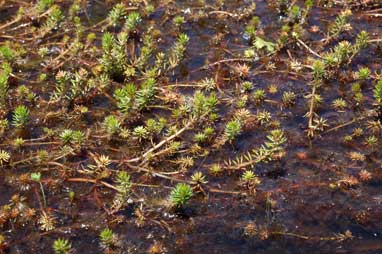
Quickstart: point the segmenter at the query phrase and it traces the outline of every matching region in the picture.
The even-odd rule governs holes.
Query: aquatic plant
[[[4,165],[2,164],[9,162],[10,156],[10,155],[7,151],[1,150],[0,151],[0,165]]]
[[[135,107],[139,110],[141,110],[147,108],[153,101],[155,93],[156,84],[156,80],[152,78],[149,78],[142,83],[140,89],[137,91],[135,101]]]
[[[42,34],[41,35],[42,37],[46,35],[46,33],[47,33],[53,29],[57,29],[60,24],[63,20],[64,19],[64,15],[62,11],[57,5],[54,5],[50,8],[52,8],[51,14],[48,17],[45,22],[40,29]]]
[[[38,0],[35,5],[35,7],[38,13],[41,13],[50,7],[53,6],[54,2],[54,0]]]
[[[12,117],[12,124],[16,127],[23,127],[27,123],[29,119],[29,115],[30,111],[29,110],[26,106],[22,105],[18,106],[17,106],[14,111]]]
[[[214,93],[211,93],[208,97],[203,94],[202,92],[198,91],[196,91],[193,98],[192,112],[195,117],[199,117],[209,112],[213,112],[214,111],[218,101]]]
[[[72,247],[71,243],[67,239],[63,239],[59,238],[53,242],[53,249],[55,253],[56,254],[67,254],[71,253]]]
[[[253,16],[249,23],[246,25],[245,30],[246,33],[250,38],[254,38],[256,36],[256,32],[258,27],[260,23],[260,18],[257,16]]]
[[[149,132],[155,134],[159,134],[165,127],[167,123],[167,120],[165,118],[161,117],[158,121],[154,119],[151,118],[146,121],[146,127]]]
[[[191,177],[192,180],[198,184],[206,184],[207,182],[205,178],[205,174],[204,176],[203,173],[199,171],[198,171],[194,173]]]
[[[144,140],[142,139],[147,139],[149,135],[149,131],[143,126],[139,126],[135,127],[132,133],[132,135],[138,139],[140,141]]]
[[[283,93],[282,97],[282,101],[285,106],[291,106],[295,103],[296,97],[295,93],[291,91],[287,91]]]
[[[302,17],[302,13],[300,7],[296,5],[293,5],[290,9],[289,14],[289,18],[291,21],[291,22],[295,23],[299,23]]]
[[[221,173],[222,173],[223,169],[222,168],[219,164],[213,164],[213,165],[209,167],[209,172],[213,175],[217,175]]]
[[[127,17],[124,25],[124,29],[129,33],[133,31],[138,25],[142,20],[142,19],[139,13],[132,11],[134,12],[130,12]]]
[[[69,129],[64,129],[59,135],[60,138],[63,144],[70,144],[68,143],[75,144],[79,144],[79,145],[83,142],[85,138],[85,134],[80,130],[76,130],[76,131]]]
[[[365,67],[361,68],[355,73],[355,76],[358,78],[356,79],[365,80],[370,79],[370,75],[371,73],[369,68]]]
[[[345,100],[341,98],[336,98],[338,99],[333,100],[332,105],[336,110],[341,110],[345,109],[348,105],[346,101]]]
[[[184,17],[179,15],[178,15],[173,18],[173,22],[175,26],[179,27],[186,22]]]
[[[267,141],[262,145],[258,148],[253,149],[253,150],[242,155],[237,156],[234,160],[229,159],[228,161],[224,161],[228,169],[237,169],[249,167],[261,162],[268,162],[273,160],[282,155],[284,151],[283,145],[287,140],[285,136],[283,130],[276,129],[271,131],[267,136]]]
[[[106,117],[105,118],[103,122],[104,127],[108,135],[111,136],[117,133],[121,128],[121,123],[115,116],[111,115]]]
[[[132,184],[130,175],[128,175],[126,171],[121,171],[117,173],[116,178],[117,185],[116,187],[118,191],[114,198],[113,202],[113,206],[116,207],[122,207],[126,205],[130,194]]]
[[[241,84],[243,91],[244,92],[250,92],[253,88],[253,83],[249,81],[246,81]]]
[[[103,54],[100,60],[101,65],[104,72],[109,75],[113,77],[119,77],[123,76],[126,66],[127,62],[126,61],[127,57],[126,52],[126,46],[128,38],[128,34],[126,32],[122,32],[118,34],[116,39],[111,33],[107,32],[103,34],[102,40],[102,44]]]
[[[375,85],[373,90],[373,94],[375,101],[378,106],[382,107],[382,80],[379,80]]]
[[[113,6],[113,7],[110,11],[108,15],[108,19],[110,20],[110,24],[113,26],[116,26],[120,20],[124,18],[126,15],[125,7],[123,3],[117,3],[117,4]]]
[[[131,83],[127,83],[123,88],[116,89],[114,92],[114,98],[116,99],[118,108],[124,113],[127,113],[129,110],[133,108],[134,104],[135,97],[136,95],[137,89],[135,85]]]
[[[326,72],[325,68],[325,64],[321,60],[317,60],[313,62],[312,68],[313,72],[312,70],[313,79],[316,80],[320,80],[324,78],[325,78]]]
[[[107,228],[106,228],[102,230],[99,235],[100,240],[100,244],[102,248],[106,250],[111,249],[119,245],[119,241],[118,237],[111,229]]]
[[[39,226],[40,224],[40,229],[46,231],[50,231],[54,229],[56,225],[57,221],[56,222],[56,217],[51,214],[44,211],[43,211],[38,221]]]
[[[5,65],[8,62],[10,62],[14,61],[16,57],[15,54],[15,53],[10,46],[9,43],[6,44],[0,47],[0,58],[7,62],[4,63]]]
[[[12,71],[11,66],[6,62],[5,62],[1,65],[0,74],[0,106],[4,106],[6,99],[7,99],[9,86],[8,83],[10,74]]]
[[[346,11],[343,11],[336,17],[335,21],[332,25],[330,29],[330,34],[333,36],[337,36],[342,32],[350,30],[351,28],[350,24],[348,22],[348,17],[352,14],[350,10],[344,10]]]
[[[191,187],[187,184],[183,183],[178,183],[173,189],[170,194],[170,201],[173,206],[177,207],[181,207],[185,205],[191,198],[193,195],[193,191]]]
[[[256,103],[260,103],[264,101],[265,97],[265,91],[262,89],[258,89],[254,91],[253,95],[253,99],[254,99]]]
[[[241,177],[241,181],[249,188],[253,189],[254,188],[261,183],[261,180],[256,176],[252,170],[247,170],[245,171],[244,171]]]
[[[168,202],[176,212],[184,212],[188,218],[197,214],[210,219],[213,225],[228,216],[219,208],[230,202],[235,206],[240,203],[240,209],[233,209],[232,218],[239,218],[248,208],[257,210],[255,220],[224,224],[224,232],[243,226],[244,234],[234,234],[235,242],[245,236],[257,245],[260,241],[279,236],[297,238],[306,243],[325,241],[340,242],[353,239],[351,231],[337,233],[324,229],[324,235],[302,235],[285,226],[294,224],[304,232],[304,213],[284,224],[281,205],[294,213],[302,208],[300,202],[285,202],[279,199],[298,200],[304,192],[311,200],[307,212],[316,209],[316,193],[323,194],[322,202],[339,203],[324,195],[339,191],[346,195],[353,187],[365,202],[365,207],[356,207],[348,201],[350,221],[368,226],[376,224],[372,211],[365,209],[370,199],[367,190],[379,167],[378,153],[382,131],[382,73],[370,58],[378,61],[381,40],[379,32],[368,27],[377,17],[375,1],[294,1],[286,0],[264,1],[258,10],[252,1],[232,2],[221,0],[196,6],[186,1],[129,1],[70,1],[36,0],[32,4],[24,0],[18,0],[9,7],[7,1],[0,1],[0,9],[6,6],[7,14],[0,18],[0,135],[2,139],[0,154],[0,168],[7,173],[3,181],[8,190],[0,210],[0,224],[8,239],[0,239],[0,253],[31,247],[29,240],[35,230],[48,231],[41,234],[42,240],[63,228],[76,232],[82,224],[67,219],[65,210],[73,208],[81,221],[84,214],[94,216],[94,223],[87,223],[85,235],[99,234],[98,241],[104,253],[136,252],[161,253],[174,251],[168,236],[183,223],[186,227],[200,226],[200,221],[182,219],[163,210]],[[124,240],[110,228],[127,226],[138,226],[143,233],[149,228],[154,232],[162,232],[160,241],[157,234],[150,235],[140,244],[134,239]],[[304,167],[309,164],[314,166],[311,170],[331,168],[307,178]],[[71,252],[71,242],[61,238],[61,253]],[[192,210],[183,209],[196,193],[195,205]],[[102,216],[108,228],[100,231],[96,224]],[[318,13],[329,21],[328,25],[309,15]],[[90,201],[97,210],[79,204],[83,199]],[[335,214],[329,211],[326,218],[330,221],[343,210],[337,210]],[[264,187],[259,195],[254,195],[261,182]],[[166,200],[161,199],[165,190],[170,190]],[[294,164],[302,167],[289,174]],[[196,233],[187,229],[191,241]],[[182,234],[176,236],[179,243],[184,241]],[[370,24],[361,24],[358,20],[368,20]],[[32,246],[38,253],[42,246]],[[20,231],[25,237],[19,241]],[[305,116],[307,124],[300,123]]]
[[[168,64],[169,62],[169,68],[171,69],[176,67],[179,63],[183,57],[186,49],[186,46],[189,40],[189,37],[185,34],[183,33],[179,35],[177,40],[174,44],[169,53]]]
[[[224,132],[224,137],[228,140],[226,141],[232,142],[242,131],[242,124],[239,120],[235,119],[233,119],[227,123]]]
[[[204,134],[206,133],[200,132],[198,133],[196,133],[194,137],[194,140],[199,143],[204,143],[202,142],[206,141],[207,137],[208,136]]]
[[[268,124],[271,120],[272,118],[271,113],[265,110],[262,110],[257,112],[255,118],[256,116],[256,120],[260,125],[264,126]]]

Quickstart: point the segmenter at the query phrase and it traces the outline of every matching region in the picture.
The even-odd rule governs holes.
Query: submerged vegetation
[[[202,249],[208,253],[268,253],[297,252],[330,253],[337,251],[349,253],[380,252],[382,163],[381,159],[382,109],[382,33],[379,29],[382,15],[380,1],[297,0],[247,1],[114,1],[60,0],[0,1],[0,253],[199,253]]]

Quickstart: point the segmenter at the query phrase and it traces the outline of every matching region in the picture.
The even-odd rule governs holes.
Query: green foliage
[[[43,12],[49,8],[54,4],[54,0],[38,0],[36,4],[36,9],[38,13],[42,13]]]
[[[348,22],[348,18],[351,14],[351,12],[349,11],[342,11],[336,18],[334,22],[331,26],[329,30],[329,32],[331,35],[331,36],[335,37],[342,33],[342,32],[350,30],[351,28],[350,24]]]
[[[147,139],[149,135],[149,131],[143,126],[138,126],[134,128],[132,135],[135,137],[140,141],[144,139]]]
[[[235,119],[229,121],[226,126],[224,132],[224,137],[228,140],[226,141],[232,142],[235,138],[241,134],[242,128],[242,124],[239,120]]]
[[[211,93],[208,97],[204,95],[201,91],[196,91],[194,95],[193,102],[192,112],[194,116],[199,117],[204,114],[208,112],[211,112],[215,111],[218,100],[216,97],[215,93]]]
[[[124,4],[123,3],[119,3],[115,5],[114,6],[110,11],[108,15],[108,19],[110,20],[111,25],[116,26],[121,19],[125,17],[126,13]]]
[[[254,38],[256,36],[256,32],[258,27],[260,23],[260,18],[257,16],[253,16],[252,18],[245,28],[245,31],[247,35],[251,38]]]
[[[72,20],[75,16],[76,18],[76,15],[80,13],[81,9],[80,0],[74,0],[72,4],[70,5],[69,10],[69,16]]]
[[[63,144],[80,144],[84,141],[85,137],[85,135],[81,130],[77,130],[75,131],[70,129],[66,129],[62,131],[59,136]]]
[[[366,31],[362,31],[357,35],[355,45],[354,43],[353,49],[354,53],[355,53],[364,48],[369,44],[369,36],[367,32]]]
[[[22,127],[28,122],[29,118],[29,110],[26,106],[22,105],[15,107],[15,109],[12,118],[12,124],[16,127]]]
[[[30,174],[30,177],[32,181],[34,181],[39,182],[41,179],[41,172],[34,172]]]
[[[196,182],[198,184],[205,184],[207,183],[205,175],[203,175],[203,173],[199,171],[195,172],[191,177],[192,181]]]
[[[114,98],[116,99],[118,108],[124,113],[126,113],[132,109],[136,109],[136,110],[140,111],[146,108],[154,101],[154,97],[156,92],[156,80],[152,78],[149,78],[142,83],[139,91],[133,83],[129,83],[120,89],[116,89],[114,93]]]
[[[140,14],[137,12],[132,12],[128,14],[124,28],[128,33],[134,30],[142,20]]]
[[[163,130],[166,125],[167,121],[165,118],[160,118],[159,121],[157,121],[154,119],[148,119],[146,122],[146,126],[147,130],[151,133],[155,133],[158,134]]]
[[[247,182],[249,182],[253,180],[253,178],[254,180],[256,176],[253,171],[249,170],[248,170],[244,171],[244,172],[241,178],[242,178],[242,181]]]
[[[57,29],[61,22],[63,21],[64,17],[63,13],[60,8],[56,5],[55,4],[52,8],[52,10],[45,23],[43,27],[46,31],[47,30]]]
[[[117,177],[116,182],[118,183],[117,188],[119,193],[121,193],[125,195],[129,193],[132,185],[130,178],[126,171],[119,171]]]
[[[301,17],[301,10],[299,6],[295,5],[293,6],[292,6],[289,13],[289,17],[292,22],[297,23],[300,21]]]
[[[54,241],[53,245],[53,249],[55,253],[56,254],[69,254],[71,251],[72,246],[70,242],[66,239],[58,239]]]
[[[144,69],[146,66],[151,56],[154,49],[154,42],[152,37],[150,33],[149,33],[145,35],[143,39],[143,45],[140,50],[140,54],[137,60],[135,62],[134,60],[133,66],[139,69]]]
[[[290,91],[285,91],[282,96],[282,101],[285,106],[290,106],[294,104],[296,99],[296,94],[294,92]]]
[[[349,59],[353,52],[353,50],[352,46],[349,42],[345,41],[342,41],[332,49],[332,51],[327,53],[323,56],[324,60],[325,68],[338,68],[345,62]]]
[[[189,40],[189,38],[186,34],[182,33],[183,34],[180,34],[177,40],[174,45],[171,49],[169,53],[169,57],[168,60],[169,66],[171,69],[176,67],[179,64],[183,57],[186,49],[186,46]]]
[[[116,236],[111,229],[106,228],[101,231],[99,235],[101,244],[102,247],[106,248],[110,248],[114,246],[116,242]]]
[[[346,101],[345,100],[341,98],[336,98],[338,99],[333,100],[332,104],[333,108],[335,108],[337,110],[341,110],[345,109],[348,105]]]
[[[27,96],[30,92],[29,88],[26,85],[22,85],[18,87],[17,87],[16,91],[18,97],[19,95],[19,98],[23,98],[27,97]]]
[[[313,0],[305,0],[302,18],[303,22],[304,20],[305,22],[306,18],[310,12],[313,6]]]
[[[256,103],[260,103],[264,101],[265,97],[265,91],[262,89],[258,89],[254,91],[253,96],[254,99]]]
[[[174,25],[178,27],[185,23],[185,18],[182,16],[178,15],[174,17],[173,20]]]
[[[373,90],[373,94],[375,101],[377,105],[382,106],[382,80],[379,80],[375,85]]]
[[[136,94],[135,105],[138,110],[141,110],[146,108],[153,102],[155,93],[156,84],[156,80],[152,78],[149,78],[142,83],[141,87]]]
[[[253,88],[253,83],[249,81],[246,81],[242,83],[242,86],[243,92],[248,92],[252,90]]]
[[[260,148],[255,149],[245,154],[237,156],[235,160],[229,160],[225,162],[228,167],[235,169],[245,168],[261,162],[269,162],[275,159],[275,155],[282,154],[284,150],[283,145],[287,140],[282,130],[277,129],[271,131],[263,145],[260,146]]]
[[[194,140],[199,143],[203,143],[204,142],[208,139],[214,134],[215,130],[211,127],[208,127],[204,129],[203,132],[199,132],[194,135]]]
[[[117,186],[116,187],[118,191],[118,192],[115,196],[114,201],[114,205],[117,206],[125,206],[127,203],[128,199],[130,195],[131,189],[132,184],[130,175],[128,175],[126,171],[119,171],[116,177]]]
[[[122,32],[118,34],[116,39],[111,33],[105,32],[102,38],[102,42],[103,54],[100,62],[105,73],[111,76],[115,77],[119,77],[123,76],[127,63],[126,46],[128,38],[128,34],[126,32]]]
[[[103,34],[102,41],[102,48],[104,52],[110,53],[113,48],[114,42],[114,38],[112,34],[108,32],[106,32]]]
[[[356,73],[356,77],[361,80],[366,80],[370,78],[370,73],[371,75],[370,69],[366,67],[362,67],[364,68],[360,68]]]
[[[305,0],[305,1],[304,5],[306,9],[311,9],[313,6],[313,0]]]
[[[9,90],[8,82],[10,75],[10,74],[12,71],[12,70],[10,66],[7,62],[4,62],[1,67],[2,67],[0,70],[0,106],[4,106],[5,103],[8,96],[8,88]]]
[[[9,43],[6,43],[6,44],[0,47],[0,59],[2,59],[6,61],[11,62],[16,58],[15,53],[10,46]]]
[[[84,69],[79,69],[79,70],[75,72],[71,79],[70,79],[66,90],[64,90],[65,92],[65,98],[72,101],[73,100],[82,96],[86,96],[87,92],[89,92],[90,87],[88,86],[90,81],[88,79],[88,72]]]
[[[253,46],[258,50],[266,50],[266,52],[271,53],[273,53],[275,50],[275,44],[269,41],[265,41],[265,40],[257,36],[256,36],[253,42]]]
[[[316,80],[320,80],[324,78],[326,74],[325,65],[321,60],[315,60],[312,66],[313,68],[313,79]]]
[[[209,172],[213,175],[220,175],[218,174],[222,173],[223,169],[222,168],[219,164],[214,164],[209,168]]]
[[[170,194],[170,201],[174,207],[181,207],[185,205],[191,198],[193,195],[193,191],[191,187],[187,184],[183,183],[178,183],[173,189]]]
[[[108,135],[111,136],[119,131],[121,127],[121,123],[118,119],[118,118],[112,115],[105,117],[103,124],[104,127]]]
[[[116,89],[114,93],[114,98],[116,99],[118,108],[124,113],[126,113],[133,107],[137,89],[135,85],[133,83],[129,83],[124,86],[124,87],[120,89]]]
[[[256,120],[259,124],[263,126],[267,124],[271,121],[272,118],[271,113],[265,110],[261,110],[263,111],[258,111],[256,115]]]
[[[145,11],[146,15],[148,15],[152,14],[155,10],[155,9],[154,5],[150,4],[147,4],[145,7]]]
[[[204,142],[207,138],[207,137],[204,133],[200,132],[198,133],[196,133],[194,137],[194,140],[199,143],[200,143]]]

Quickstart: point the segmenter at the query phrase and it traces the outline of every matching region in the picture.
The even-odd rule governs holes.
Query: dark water
[[[76,253],[102,253],[98,239],[99,231],[108,226],[120,236],[126,247],[124,253],[147,253],[154,242],[161,242],[168,253],[276,253],[382,253],[382,183],[380,142],[372,149],[365,146],[362,139],[356,139],[350,144],[343,142],[343,137],[351,133],[355,127],[365,128],[364,137],[371,135],[363,120],[318,136],[313,140],[307,139],[305,131],[307,120],[304,116],[308,108],[305,96],[310,93],[309,76],[297,76],[284,73],[290,60],[286,51],[281,51],[273,61],[277,64],[274,72],[255,74],[250,72],[246,80],[254,82],[255,89],[266,89],[273,83],[280,89],[276,94],[267,94],[267,99],[280,101],[283,91],[294,91],[298,97],[293,107],[280,109],[279,105],[269,104],[246,106],[253,113],[266,109],[279,121],[287,136],[286,157],[277,162],[255,165],[254,170],[261,178],[262,182],[255,195],[244,196],[210,193],[207,197],[199,196],[192,200],[182,216],[178,216],[159,204],[168,197],[168,189],[134,188],[136,195],[153,204],[147,208],[147,221],[141,226],[137,226],[134,210],[139,207],[139,202],[113,216],[108,216],[95,199],[105,202],[113,197],[113,192],[105,190],[94,191],[89,184],[64,182],[56,186],[45,184],[48,206],[58,219],[57,230],[49,234],[42,233],[34,222],[23,226],[11,221],[1,227],[10,244],[5,253],[52,253],[51,246],[54,239],[67,237],[72,243]],[[185,60],[168,78],[169,83],[186,83],[216,76],[223,93],[234,95],[233,89],[240,80],[232,79],[232,65],[215,66],[206,70],[202,68],[205,64],[228,58],[235,58],[235,52],[241,52],[249,46],[249,41],[244,38],[244,28],[250,17],[239,20],[218,14],[207,14],[215,3],[201,3],[197,1],[175,1],[168,4],[153,0],[156,10],[143,23],[161,31],[160,49],[166,49],[174,40],[174,29],[170,19],[176,14],[183,14],[187,19],[182,29],[190,38]],[[233,145],[227,144],[217,152],[212,151],[207,157],[195,161],[195,165],[184,174],[188,178],[195,171],[201,171],[208,176],[209,187],[240,191],[238,184],[242,172],[232,172],[215,177],[209,174],[207,166],[235,156],[262,144],[267,130],[262,127],[242,134]],[[368,80],[364,86],[365,102],[363,108],[349,107],[343,112],[336,112],[330,105],[335,98],[344,97],[351,101],[351,83],[341,81],[339,77],[324,84],[319,89],[323,102],[317,113],[328,120],[330,128],[348,121],[372,108],[372,82]],[[265,39],[273,41],[277,39],[282,20],[275,7],[264,1],[227,1],[222,10],[232,13],[240,13],[243,7],[255,2],[257,6],[254,14],[260,17]],[[367,30],[373,39],[382,35],[382,18],[365,15],[371,9],[354,9],[350,21],[353,29],[342,36],[340,40],[353,40],[355,34],[362,30]],[[317,25],[321,32],[317,33],[306,32],[302,40],[316,42],[323,38],[329,25],[342,8],[317,6],[312,11],[304,28]],[[5,205],[18,190],[17,184],[9,180],[16,175],[38,170],[27,166],[3,167],[0,178],[0,204]],[[114,109],[111,102],[105,96],[99,96],[86,105],[92,110],[86,121],[70,123],[77,128],[95,128],[94,121],[100,121]],[[381,71],[382,55],[379,44],[372,44],[355,58],[347,69],[355,71],[361,66],[368,66],[372,72]],[[98,1],[87,1],[86,11],[80,16],[89,27],[105,18],[111,6]],[[354,187],[333,189],[329,185],[344,176],[356,176],[364,168],[372,174],[372,180],[360,183]],[[42,128],[39,124],[44,112],[37,108],[32,108],[31,113],[34,120],[25,138],[39,138],[42,134]],[[257,236],[246,236],[245,229],[251,223],[270,232],[282,232],[291,234],[271,234],[267,239],[261,239]],[[49,76],[46,83],[33,84],[30,88],[42,97],[48,97],[52,90],[53,76]],[[28,58],[32,64],[24,65],[23,76],[37,78],[40,69],[38,61],[32,61],[36,54],[28,53]],[[135,180],[151,184],[175,185],[169,181],[151,178],[135,172],[130,172]],[[101,144],[92,149],[100,154],[111,147],[129,153],[130,144]],[[304,49],[291,46],[288,50],[292,56],[302,62],[311,57]],[[221,122],[217,124],[222,132],[228,115],[234,106],[225,105],[220,108]],[[43,125],[52,128],[67,126],[69,121],[57,117]],[[28,197],[28,205],[37,209],[39,205],[34,190],[22,194]],[[0,22],[5,23],[16,9],[0,9]],[[342,241],[330,239],[348,230],[352,233],[353,239]],[[352,161],[348,153],[357,151],[366,155],[365,161]],[[26,157],[41,146],[13,153],[20,159]],[[90,157],[85,153],[72,161],[84,166]],[[61,177],[49,168],[43,167],[50,181]],[[74,204],[69,203],[68,190],[74,190],[78,196]],[[252,70],[267,62],[267,57],[261,57],[259,61],[253,63]],[[2,139],[5,145],[9,137],[18,136],[10,129]],[[317,42],[317,51],[324,52],[337,43],[337,41],[322,48]],[[195,89],[185,88],[179,91],[184,94],[192,94]],[[36,50],[39,46],[38,42],[29,44],[31,51]],[[222,36],[216,44],[211,41],[216,36]],[[115,153],[112,158],[122,158],[123,154]],[[162,110],[149,113],[167,115]],[[24,82],[15,80],[14,87]],[[38,184],[31,189],[40,191]]]

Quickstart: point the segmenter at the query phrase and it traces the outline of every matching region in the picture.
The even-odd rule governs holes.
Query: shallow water
[[[287,135],[286,156],[279,161],[254,166],[254,172],[262,178],[255,195],[237,195],[210,193],[206,196],[197,195],[179,216],[162,206],[170,191],[164,188],[134,187],[135,195],[147,204],[147,222],[142,226],[137,226],[135,210],[141,205],[139,201],[111,216],[104,211],[105,203],[113,198],[113,192],[102,188],[91,188],[92,184],[59,182],[64,178],[49,166],[32,167],[27,164],[13,167],[3,166],[0,172],[0,205],[6,205],[14,194],[20,192],[18,184],[12,178],[41,169],[44,173],[47,207],[58,218],[57,229],[47,235],[39,229],[36,222],[22,226],[12,221],[2,225],[3,232],[10,244],[4,253],[53,253],[51,249],[52,242],[59,237],[70,239],[76,253],[102,253],[98,239],[99,231],[108,226],[120,236],[125,245],[125,253],[146,253],[154,242],[161,242],[168,253],[301,253],[382,253],[382,183],[380,142],[372,149],[365,146],[362,138],[355,139],[350,144],[343,141],[344,136],[351,133],[355,127],[365,128],[364,138],[371,134],[363,120],[334,131],[324,132],[311,141],[306,135],[307,113],[308,101],[304,97],[311,92],[310,76],[283,73],[290,61],[287,50],[282,50],[272,60],[276,66],[275,70],[256,74],[255,69],[270,60],[268,56],[253,62],[248,76],[244,79],[254,83],[254,88],[267,90],[270,84],[275,84],[279,90],[276,94],[267,94],[267,100],[281,101],[283,91],[294,91],[297,97],[295,106],[281,109],[279,104],[267,103],[260,105],[252,103],[246,107],[252,114],[265,109],[278,121]],[[235,58],[235,54],[249,47],[243,31],[248,18],[240,20],[217,14],[206,15],[212,8],[197,1],[175,1],[167,3],[149,0],[156,6],[155,12],[143,20],[143,28],[151,25],[161,33],[158,49],[168,49],[176,33],[170,20],[176,14],[183,14],[187,20],[182,29],[190,38],[184,61],[165,78],[168,83],[190,83],[211,77],[217,80],[225,98],[234,98],[235,87],[242,79],[233,78],[233,64],[223,64],[204,69],[205,65],[224,59]],[[90,109],[83,120],[69,119],[70,111],[43,122],[45,109],[54,112],[72,105],[57,105],[39,108],[31,104],[31,123],[22,135],[26,140],[43,136],[43,128],[99,129],[104,117],[117,109],[106,95],[99,95],[84,103]],[[206,173],[209,187],[241,192],[240,181],[241,172],[230,172],[216,177],[208,173],[208,165],[228,159],[264,143],[267,128],[260,127],[243,132],[233,144],[225,144],[219,151],[212,151],[208,156],[196,159],[194,166],[178,176],[188,178],[196,171]],[[382,36],[382,17],[367,16],[366,12],[378,8],[355,9],[350,19],[353,30],[323,48],[313,42],[324,38],[326,29],[340,11],[340,7],[315,6],[305,26],[307,30],[314,25],[319,26],[320,33],[305,32],[303,41],[311,41],[317,51],[323,52],[345,39],[353,40],[355,34],[362,30],[367,30],[373,39]],[[339,96],[351,101],[351,83],[338,78],[324,83],[319,89],[323,102],[317,113],[328,120],[331,128],[347,122],[373,108],[372,81],[364,83],[365,101],[361,108],[350,106],[342,112],[335,111],[329,104]],[[230,13],[240,13],[243,7],[256,2],[255,14],[260,17],[264,37],[272,41],[276,40],[283,21],[276,8],[263,1],[229,1],[220,9]],[[19,75],[28,80],[36,80],[41,70],[41,63],[35,51],[41,44],[59,42],[61,37],[27,43],[18,38],[18,32],[1,33],[14,36],[16,43],[27,45],[26,63],[19,65]],[[362,66],[368,66],[373,73],[381,70],[382,57],[380,45],[376,43],[363,50],[341,74],[345,77]],[[108,150],[114,160],[135,156],[137,149],[131,143],[95,141],[90,151],[101,154]],[[112,6],[95,1],[87,1],[86,11],[81,14],[85,26],[93,25],[104,19]],[[21,134],[10,128],[2,137],[3,147],[12,151],[13,161],[17,161],[40,149],[54,149],[50,146],[27,146],[19,150],[9,145],[10,137],[16,138]],[[54,89],[54,75],[49,73],[46,81],[31,84],[21,80],[12,80],[11,89],[26,83],[40,98],[48,98]],[[372,180],[351,187],[333,189],[328,185],[346,176],[357,176],[362,168],[372,173]],[[175,186],[171,181],[155,178],[127,169],[135,181],[147,184]],[[285,234],[273,234],[265,239],[245,235],[245,227],[253,222],[261,229]],[[216,124],[218,132],[223,132],[226,121],[230,118],[234,105],[225,104],[218,107],[221,118]],[[85,149],[81,153],[60,162],[85,167],[92,159]],[[38,209],[41,197],[36,196],[40,186],[33,184],[31,190],[22,193],[27,198],[29,206]],[[302,61],[311,56],[305,49],[292,46],[288,49],[291,56]],[[1,8],[0,24],[5,23],[17,8]],[[76,62],[77,66],[62,66],[69,69],[96,62],[94,57],[84,56],[83,62]],[[330,239],[348,230],[355,238],[342,241]],[[169,112],[161,109],[153,109],[144,116],[170,116]],[[365,161],[352,161],[348,154],[355,151],[366,155]],[[175,168],[164,161],[154,165],[158,169],[171,171]],[[195,88],[178,88],[181,94],[192,96]],[[182,135],[187,144],[192,143],[193,134],[192,130]],[[76,201],[71,203],[68,197],[69,189],[77,193]],[[136,126],[144,123],[143,119],[130,119],[129,125]],[[11,108],[2,114],[11,120]],[[103,31],[96,31],[98,44]],[[221,37],[216,44],[210,40],[216,36]],[[14,97],[9,104],[19,105]]]

